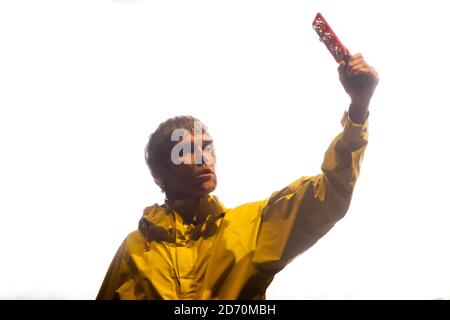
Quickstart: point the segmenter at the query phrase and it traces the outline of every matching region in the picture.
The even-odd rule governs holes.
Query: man
[[[362,55],[356,54],[338,67],[340,81],[351,99],[350,109],[344,113],[343,130],[334,140],[326,152],[322,168],[322,174],[298,179],[284,189],[274,193],[266,200],[245,204],[233,209],[226,209],[218,198],[209,194],[216,188],[216,180],[212,142],[204,126],[200,131],[196,129],[197,119],[190,117],[175,117],[161,124],[151,136],[146,151],[146,160],[155,181],[166,194],[165,204],[152,206],[145,209],[137,230],[128,235],[118,250],[111,264],[96,299],[265,299],[265,293],[275,274],[281,270],[294,258],[309,248],[332,228],[347,212],[367,142],[368,134],[367,130],[368,106],[378,82],[377,72],[367,64]],[[180,142],[173,137],[188,137]]]

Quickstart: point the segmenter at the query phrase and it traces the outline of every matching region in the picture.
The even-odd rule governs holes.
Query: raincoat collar
[[[191,223],[195,225],[199,225],[213,217],[217,218],[226,211],[226,207],[221,203],[217,196],[208,195],[197,200],[190,200],[184,199],[182,200],[168,201],[162,206],[156,204],[152,206],[145,208],[142,218],[140,219],[138,229],[147,241],[174,241],[176,234],[176,225],[175,221],[178,220],[182,223]],[[192,216],[193,221],[183,221],[183,217]]]

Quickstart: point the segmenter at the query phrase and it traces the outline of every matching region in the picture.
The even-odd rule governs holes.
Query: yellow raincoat
[[[233,209],[226,209],[216,196],[207,196],[195,202],[191,200],[179,200],[168,202],[161,206],[156,204],[145,209],[137,230],[128,235],[118,250],[108,270],[96,299],[265,299],[265,293],[275,274],[284,268],[292,259],[306,250],[331,229],[347,212],[368,138],[368,123],[358,124],[352,122],[346,111],[342,120],[343,130],[333,141],[326,153],[322,166],[322,174],[300,178],[281,190],[274,193],[266,200],[245,204]],[[179,212],[193,212],[196,220],[191,224],[185,224]]]

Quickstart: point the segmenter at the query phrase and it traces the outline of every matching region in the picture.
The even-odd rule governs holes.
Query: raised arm
[[[368,140],[368,124],[367,120],[369,103],[378,81],[378,76],[375,70],[366,63],[361,55],[357,54],[351,57],[347,64],[342,62],[338,69],[342,85],[351,98],[351,103],[349,111],[345,113],[342,120],[343,130],[333,141],[326,152],[322,166],[322,174],[314,176],[302,177],[280,191],[273,193],[268,201],[267,206],[263,209],[253,262],[258,269],[267,274],[274,274],[279,271],[295,257],[309,248],[332,228],[336,222],[344,216],[349,207],[354,187],[360,170],[360,166]]]

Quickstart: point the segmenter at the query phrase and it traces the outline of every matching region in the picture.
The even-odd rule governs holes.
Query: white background
[[[340,132],[340,118],[350,102],[338,80],[336,64],[310,26],[316,12],[321,11],[352,53],[361,52],[380,73],[380,83],[371,105],[370,140],[349,212],[330,233],[276,276],[267,293],[267,299],[450,299],[450,239],[448,123],[449,98],[448,27],[445,1],[158,1],[1,1],[0,14],[0,299],[94,299],[118,244],[136,227],[144,207],[163,200],[163,196],[154,184],[144,162],[144,147],[149,135],[159,123],[175,115],[190,114],[204,121],[215,139],[219,184],[216,193],[228,207],[264,198],[303,175],[319,174],[324,152],[335,135]]]

